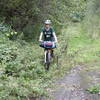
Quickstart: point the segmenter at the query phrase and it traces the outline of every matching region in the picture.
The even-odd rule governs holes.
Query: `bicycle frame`
[[[46,62],[46,54],[49,53],[50,55],[50,59],[51,57],[51,50],[53,49],[45,49],[45,64]]]

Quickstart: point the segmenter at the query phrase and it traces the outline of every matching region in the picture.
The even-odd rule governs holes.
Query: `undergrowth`
[[[71,28],[69,35],[70,39],[69,40],[69,44],[68,55],[73,57],[74,62],[79,63],[87,63],[97,61],[99,61],[100,57],[100,38],[94,39],[93,39],[87,34],[86,34],[81,26],[83,25],[80,24],[76,24],[74,28]]]
[[[13,40],[9,40],[9,36],[5,34],[11,34],[11,32],[16,33],[12,30],[8,31],[0,31],[0,100],[19,100],[28,99],[31,97],[38,97],[44,95],[48,96],[47,88],[52,87],[52,81],[56,79],[54,78],[60,77],[64,75],[64,73],[67,73],[70,68],[76,64],[80,63],[96,61],[97,60],[99,60],[100,56],[100,52],[99,39],[97,39],[95,40],[90,38],[83,30],[80,23],[76,24],[77,23],[73,24],[71,23],[67,28],[65,27],[62,32],[58,37],[58,47],[55,51],[55,55],[59,56],[58,57],[58,65],[55,60],[55,62],[51,64],[49,72],[45,72],[45,70],[43,64],[43,54],[44,52],[42,48],[39,48],[38,44],[36,43],[31,42],[27,42],[23,40],[19,39]]]
[[[63,75],[64,72],[67,71],[67,67],[64,71],[64,67],[67,66],[68,66],[69,69],[69,65],[66,63],[65,58],[63,55],[65,54],[65,52],[61,53],[61,48],[55,50],[56,54],[55,53],[56,57],[58,54],[59,58],[59,65],[58,67],[56,61],[53,63],[51,65],[50,71],[48,72],[45,71],[43,63],[43,57],[44,51],[42,48],[41,49],[37,43],[29,42],[27,42],[18,38],[10,40],[10,38],[9,37],[12,31],[14,32],[15,31],[8,28],[10,27],[4,27],[2,28],[0,32],[0,100],[22,100],[27,99],[27,100],[32,97],[39,97],[43,95],[48,96],[47,89],[48,88],[53,86],[51,83],[53,79],[55,79],[56,76],[60,76]],[[9,36],[7,35],[5,34],[9,34]],[[13,35],[12,33],[11,38]],[[6,28],[6,30],[5,32],[5,28]]]
[[[100,85],[94,85],[96,86],[92,86],[87,89],[87,91],[93,94],[94,93],[100,93]]]

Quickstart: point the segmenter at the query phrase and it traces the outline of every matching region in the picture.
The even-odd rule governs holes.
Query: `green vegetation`
[[[10,99],[16,100],[22,98],[29,98],[29,94],[30,96],[32,95],[33,97],[33,94],[37,96],[40,95],[41,95],[45,92],[43,92],[43,87],[45,87],[45,78],[47,77],[45,73],[45,72],[41,66],[39,58],[41,57],[37,56],[39,57],[36,56],[38,52],[35,51],[33,43],[31,44],[28,43],[24,41],[18,40],[20,41],[14,41],[14,42],[9,40],[4,36],[3,35],[5,34],[1,34],[0,39],[0,82],[0,99],[5,100],[5,99],[12,100]],[[43,82],[44,84],[41,87],[41,85]],[[35,60],[36,59],[38,60]]]
[[[87,63],[92,62],[99,61],[100,57],[100,42],[99,44],[100,39],[98,37],[96,40],[92,38],[87,34],[85,33],[81,26],[81,24],[77,24],[79,25],[75,25],[77,26],[73,28],[72,27],[70,28],[74,30],[73,31],[69,30],[70,32],[71,40],[70,38],[69,45],[69,50],[68,54],[73,56],[74,54],[74,61],[76,62],[83,63],[83,62]]]
[[[100,32],[99,28],[100,22],[99,17],[100,19],[100,1],[98,0],[92,0],[90,1],[89,1],[87,5],[88,5],[87,8],[86,16],[84,22],[84,27],[87,34],[91,37],[95,39],[100,37]]]
[[[59,60],[62,62],[59,65],[59,71],[56,64],[55,62],[54,62],[48,73],[46,73],[42,62],[43,62],[43,50],[40,48],[39,47],[37,43],[29,42],[24,41],[26,40],[22,40],[19,38],[15,40],[14,40],[13,35],[10,36],[13,38],[13,40],[9,38],[8,35],[5,34],[11,34],[12,30],[14,33],[14,30],[10,29],[10,28],[6,26],[4,27],[3,27],[0,33],[0,82],[0,99],[5,100],[5,99],[9,100],[13,99],[14,100],[20,99],[19,100],[27,99],[31,97],[38,97],[44,95],[48,95],[47,92],[46,88],[53,86],[50,84],[52,80],[53,79],[57,76],[64,74],[62,73],[69,69],[66,68],[64,71],[64,68],[65,66],[69,68],[70,65],[67,64],[65,60],[63,60],[63,58],[65,59],[63,55],[61,57],[60,48],[58,48],[57,52],[59,52],[60,56]]]
[[[44,95],[48,96],[47,92],[47,88],[52,87],[52,80],[62,75],[67,72],[70,68],[76,64],[86,63],[90,63],[92,64],[94,62],[99,61],[100,57],[100,25],[99,18],[100,16],[98,12],[100,11],[99,0],[85,1],[87,0],[59,0],[61,1],[55,0],[50,1],[46,0],[33,0],[1,0],[0,3],[0,100],[23,100],[27,99],[27,100],[31,97],[38,97]],[[52,64],[50,70],[48,73],[45,72],[43,64],[43,50],[39,47],[37,42],[39,31],[43,21],[48,18],[52,20],[53,24],[58,36],[58,47],[55,51],[59,58],[59,65],[58,67],[54,61]],[[94,87],[89,89],[92,93],[100,92],[100,90],[98,87]]]
[[[84,15],[84,11],[86,2],[83,0],[79,1],[81,0],[76,1],[74,0],[60,0],[62,1],[54,0],[50,1],[44,0],[25,0],[1,0],[0,3],[0,20],[4,22],[5,22],[10,25],[12,29],[16,30],[18,32],[23,32],[24,34],[24,39],[30,41],[37,38],[37,36],[39,32],[40,27],[42,22],[47,19],[51,19],[54,25],[56,32],[58,33],[62,32],[60,30],[64,23],[68,22],[71,18],[72,19],[76,18],[76,20],[82,19]]]
[[[92,86],[86,90],[89,91],[91,93],[99,93],[100,91],[100,85],[94,85],[96,86]]]

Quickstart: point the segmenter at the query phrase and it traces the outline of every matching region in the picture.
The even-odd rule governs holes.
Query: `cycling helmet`
[[[43,23],[45,24],[49,24],[50,25],[51,24],[51,20],[47,20]]]

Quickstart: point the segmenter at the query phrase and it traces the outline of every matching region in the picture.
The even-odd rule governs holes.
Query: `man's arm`
[[[55,32],[53,32],[53,34],[56,44],[57,42],[57,38]]]
[[[39,41],[41,42],[42,41],[43,33],[42,31],[40,34]]]

